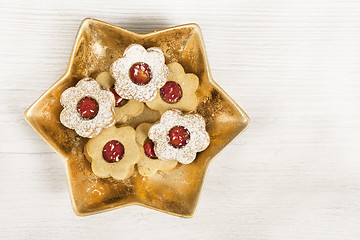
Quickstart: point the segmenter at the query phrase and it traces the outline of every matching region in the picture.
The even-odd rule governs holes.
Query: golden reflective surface
[[[74,210],[77,215],[87,215],[133,204],[145,206],[157,210],[184,217],[191,217],[196,207],[206,171],[210,160],[249,125],[249,119],[245,112],[212,80],[200,28],[195,24],[184,25],[145,34],[138,34],[116,26],[92,19],[85,19],[81,25],[71,55],[66,73],[26,111],[25,118],[40,136],[58,153],[63,157],[67,174],[69,190]],[[59,116],[62,109],[59,100],[61,93],[67,88],[75,85],[81,79],[85,77],[91,77],[95,78],[98,73],[109,70],[111,63],[121,56],[126,47],[132,43],[142,44],[145,48],[158,47],[164,52],[167,64],[176,61],[183,65],[186,72],[197,74],[200,80],[200,85],[197,93],[200,100],[195,112],[199,113],[206,119],[207,129],[211,139],[210,146],[204,151],[198,154],[196,159],[193,163],[186,165],[179,164],[176,168],[168,173],[158,172],[151,177],[143,177],[135,171],[131,177],[122,181],[115,180],[111,178],[103,179],[98,178],[92,173],[90,165],[83,154],[83,147],[87,139],[80,137],[72,130],[66,128],[59,122]],[[160,118],[158,113],[145,108],[144,113],[127,123],[134,127],[143,121],[152,122]]]

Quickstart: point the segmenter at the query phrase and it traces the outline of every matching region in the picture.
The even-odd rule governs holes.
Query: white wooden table
[[[296,0],[170,1],[125,1],[95,0],[33,1],[2,0],[0,4],[0,191],[0,239],[198,239],[305,240],[360,239],[360,2],[356,0]],[[196,213],[192,219],[179,218],[144,208],[134,206],[87,217],[76,217],[71,208],[63,165],[60,159],[37,135],[24,120],[22,112],[64,73],[79,24],[86,17],[97,18],[136,31],[144,32],[191,22],[198,23],[202,29],[213,76],[220,86],[241,105],[251,118],[250,128],[232,143],[211,163]]]

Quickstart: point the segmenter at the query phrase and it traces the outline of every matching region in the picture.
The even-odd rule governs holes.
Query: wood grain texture
[[[26,1],[2,0],[0,4],[0,84],[0,159],[0,239],[237,239],[263,240],[268,239],[358,240],[360,236],[360,3],[356,0],[297,1],[293,0],[143,1],[101,1]],[[79,24],[86,17],[97,18],[139,32],[145,32],[190,22],[198,23],[202,29],[213,76],[222,88],[240,104],[249,115],[252,121],[248,130],[228,146],[211,164],[195,216],[190,219],[178,218],[144,208],[134,206],[83,218],[74,215],[70,205],[63,167],[59,157],[45,144],[25,122],[22,112],[64,73]]]

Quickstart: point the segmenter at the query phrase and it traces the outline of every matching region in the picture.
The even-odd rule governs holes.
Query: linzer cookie
[[[106,90],[102,90],[97,82],[91,78],[84,78],[78,82],[76,86],[66,89],[62,94],[60,100],[61,104],[64,108],[60,115],[60,122],[65,126],[76,131],[77,134],[83,137],[92,138],[100,133],[101,129],[109,127],[115,124],[114,109],[115,99],[112,93]]]
[[[180,63],[171,63],[167,65],[170,71],[167,81],[164,86],[157,90],[157,94],[154,100],[146,103],[148,107],[157,110],[161,113],[164,113],[166,110],[177,109],[187,112],[195,110],[198,104],[198,100],[196,95],[196,91],[199,85],[199,81],[198,77],[194,74],[190,73],[186,73]]]
[[[140,154],[140,150],[135,138],[135,130],[129,126],[123,126],[118,128],[115,126],[103,130],[100,135],[89,140],[84,147],[84,154],[91,163],[91,167],[94,174],[98,177],[103,178],[112,177],[118,180],[122,180],[131,176],[134,170],[134,166],[139,160]]]
[[[181,111],[174,109],[165,112],[161,117],[160,122],[151,127],[148,132],[149,139],[154,142],[154,151],[157,157],[163,160],[168,161],[175,160],[183,164],[188,164],[194,161],[196,157],[196,153],[204,150],[208,147],[210,140],[208,133],[206,131],[205,120],[199,114],[193,114],[183,115]]]
[[[153,100],[157,93],[157,89],[161,88],[165,83],[169,72],[167,67],[165,64],[165,58],[162,51],[157,48],[152,48],[146,49],[142,46],[137,44],[132,44],[125,50],[122,58],[120,58],[111,65],[110,72],[115,81],[115,91],[122,97],[126,99],[134,99],[140,102],[147,102]]]
[[[164,161],[158,158],[155,153],[154,148],[154,143],[148,137],[148,129],[154,124],[148,123],[141,123],[136,129],[136,140],[140,147],[140,159],[137,164],[139,173],[143,176],[151,176],[158,171],[168,172],[177,166],[177,161]]]
[[[143,112],[144,106],[144,104],[133,99],[128,100],[123,98],[115,91],[114,86],[115,81],[112,77],[109,72],[102,72],[96,77],[96,81],[104,88],[110,90],[113,94],[115,98],[115,113],[116,123],[124,123],[128,120],[139,115]]]

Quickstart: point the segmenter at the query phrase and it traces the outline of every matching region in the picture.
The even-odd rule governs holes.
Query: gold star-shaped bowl
[[[87,215],[133,204],[144,206],[164,212],[184,217],[191,217],[196,207],[206,171],[210,160],[247,127],[249,123],[249,118],[245,113],[213,80],[211,75],[200,28],[195,24],[189,24],[144,34],[135,33],[119,27],[93,19],[85,19],[80,26],[71,55],[66,73],[31,106],[25,113],[25,118],[40,136],[58,153],[63,157],[71,199],[74,210],[77,215]],[[205,118],[211,141],[209,147],[204,151],[198,154],[196,159],[193,163],[186,165],[179,164],[175,169],[168,173],[159,172],[150,177],[143,177],[136,172],[129,178],[123,181],[118,181],[112,178],[100,179],[92,173],[90,164],[86,159],[83,153],[83,148],[88,139],[78,136],[74,131],[63,126],[58,119],[62,108],[59,99],[64,90],[75,85],[80,80],[85,77],[95,77],[98,73],[109,70],[110,65],[121,56],[127,46],[133,43],[142,44],[145,48],[157,47],[163,50],[167,63],[178,62],[183,65],[186,72],[196,74],[201,82],[198,91],[199,103],[195,111]],[[138,123],[132,122],[134,126],[140,122],[147,117],[145,112],[143,117],[138,118]]]

